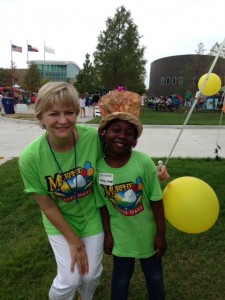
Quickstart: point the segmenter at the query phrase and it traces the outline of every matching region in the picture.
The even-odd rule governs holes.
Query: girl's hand
[[[112,251],[114,243],[114,242],[113,238],[111,234],[105,234],[104,245],[104,250],[105,254],[107,254],[112,255]]]
[[[167,171],[166,165],[160,164],[157,166],[158,175],[158,179],[161,181],[165,181],[168,180],[170,176],[169,175]]]
[[[154,245],[155,249],[157,252],[157,256],[162,256],[166,253],[167,247],[166,237],[167,236],[163,235],[156,234],[155,238],[155,242]]]

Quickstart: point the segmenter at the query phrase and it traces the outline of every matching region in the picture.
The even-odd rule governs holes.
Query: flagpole
[[[45,65],[45,40],[44,42],[44,80],[46,76]]]
[[[12,69],[13,59],[12,46],[12,40],[11,42],[11,67]]]
[[[28,56],[28,41],[26,41],[27,43],[27,66],[28,64],[29,59]]]
[[[11,89],[12,95],[11,95],[13,98],[13,57],[12,44],[12,40],[11,42]]]

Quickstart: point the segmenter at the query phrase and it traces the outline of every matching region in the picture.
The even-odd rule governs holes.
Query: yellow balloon
[[[214,73],[211,73],[207,81],[205,86],[202,91],[202,94],[207,96],[211,96],[214,95],[220,90],[221,86],[221,80],[219,76]],[[199,90],[202,88],[205,82],[206,77],[207,79],[207,74],[205,74],[199,79],[198,86]]]
[[[198,178],[192,177],[180,177],[170,182],[166,187],[163,192],[163,200],[165,212],[165,216],[169,223],[177,229],[184,232],[189,233],[200,233],[206,231],[214,225],[218,217],[219,213],[219,202],[217,197],[215,193],[211,187],[206,183]]]

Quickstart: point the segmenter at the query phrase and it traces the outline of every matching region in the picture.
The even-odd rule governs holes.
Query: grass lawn
[[[160,111],[156,111],[146,106],[141,108],[140,118],[144,126],[145,125],[183,125],[185,120],[187,116],[184,111],[185,111],[183,106],[178,112]],[[218,126],[220,123],[220,119],[222,119],[221,125],[225,125],[225,118],[221,117],[221,111],[214,111],[207,110],[201,111],[193,112],[187,124],[188,125],[200,125],[205,126],[203,125]],[[18,113],[16,114],[7,115],[8,118],[12,118],[30,120],[37,121],[37,120],[34,114],[26,114]],[[98,117],[86,122],[93,124],[98,124],[102,118]]]
[[[0,235],[0,270],[1,286],[0,299],[7,300],[47,300],[48,289],[55,275],[56,269],[54,258],[42,225],[41,214],[36,202],[23,193],[23,185],[18,168],[17,158],[0,166],[0,224],[1,228]],[[171,176],[170,181],[181,176],[193,176],[201,179],[208,183],[215,191],[220,203],[220,213],[215,225],[209,230],[200,234],[188,234],[177,230],[167,223],[168,250],[164,260],[165,281],[167,300],[225,300],[224,280],[225,276],[225,237],[224,230],[225,226],[224,181],[225,159],[216,160],[212,159],[180,159],[170,158],[169,171]],[[103,261],[104,269],[99,286],[93,300],[108,300],[110,293],[110,281],[112,269],[112,257],[105,255]],[[146,300],[146,289],[144,280],[138,261],[130,287],[129,300]],[[163,182],[162,189],[167,185]],[[155,162],[159,161],[155,158]]]
[[[145,106],[141,110],[140,118],[143,125],[183,125],[185,120],[187,116],[183,107],[182,106],[178,112],[160,111],[156,111],[150,108]],[[212,111],[207,110],[203,111],[194,111],[191,115],[187,124],[188,125],[199,125],[218,126],[221,119],[221,125],[225,125],[225,118],[221,118],[221,111]],[[87,122],[90,123],[99,123],[101,117],[99,117]]]

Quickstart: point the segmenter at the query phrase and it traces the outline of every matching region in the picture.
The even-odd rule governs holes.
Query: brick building
[[[164,96],[174,94],[179,94],[184,95],[186,90],[188,89],[195,93],[198,89],[198,81],[201,76],[208,72],[209,69],[215,57],[207,55],[200,55],[196,54],[194,55],[183,55],[166,57],[156,60],[151,63],[150,69],[149,92],[149,96],[155,95],[158,96],[162,95]],[[220,77],[222,82],[222,87],[225,83],[225,58],[219,58],[212,72],[215,73]]]

